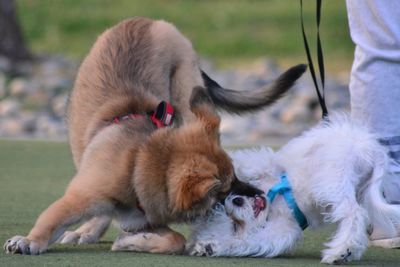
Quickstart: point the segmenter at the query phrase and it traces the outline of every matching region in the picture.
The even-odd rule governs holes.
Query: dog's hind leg
[[[164,227],[162,228],[152,229],[139,232],[135,233],[123,233],[115,240],[111,249],[113,251],[127,251],[148,252],[152,253],[175,254],[181,254],[184,250],[186,241],[183,235],[179,233],[174,231],[168,227]]]
[[[325,244],[328,248],[322,251],[322,261],[320,262],[331,264],[339,264],[354,260],[359,260],[368,245],[368,240],[367,229],[369,222],[367,211],[358,204],[353,194],[342,197],[340,203],[331,203],[331,210],[325,219],[328,221],[338,224],[337,230],[329,242]]]
[[[112,219],[109,215],[104,215],[98,216],[92,218],[88,221],[81,225],[79,228],[74,231],[67,231],[58,239],[57,243],[66,244],[89,244],[96,243],[104,234],[107,230],[110,224]]]

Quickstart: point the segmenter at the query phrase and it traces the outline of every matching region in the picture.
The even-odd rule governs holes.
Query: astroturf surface
[[[55,200],[60,197],[73,174],[74,169],[67,143],[15,141],[0,140],[0,243],[2,244],[6,239],[15,235],[26,235],[32,226],[39,213]],[[229,266],[314,266],[319,265],[321,245],[328,237],[333,228],[331,227],[324,230],[311,232],[306,230],[304,239],[294,253],[271,259],[237,258],[214,258],[160,255],[128,252],[110,252],[111,245],[117,234],[116,229],[110,229],[99,244],[74,246],[70,245],[52,245],[48,252],[39,256],[32,256],[10,255],[0,252],[0,266],[142,266],[188,266],[192,267]],[[362,261],[350,264],[361,266],[400,266],[400,250],[388,250],[377,248],[369,248],[365,254]],[[174,228],[180,230],[187,235],[187,226],[175,226]]]

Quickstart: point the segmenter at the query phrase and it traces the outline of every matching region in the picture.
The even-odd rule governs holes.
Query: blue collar
[[[292,189],[290,184],[287,178],[287,173],[282,173],[280,177],[281,181],[273,186],[268,192],[267,196],[271,204],[275,198],[278,194],[283,196],[288,206],[292,211],[293,214],[295,218],[302,230],[303,230],[308,227],[308,223],[306,218],[302,211],[299,208],[296,202],[292,193]]]

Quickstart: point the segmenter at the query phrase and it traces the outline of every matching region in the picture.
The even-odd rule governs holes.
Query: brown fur
[[[176,253],[184,250],[185,238],[180,234],[173,231],[170,228],[166,227],[139,233],[127,233],[120,236],[113,245],[111,249],[113,251],[135,251],[157,253],[161,253],[176,254]]]
[[[56,240],[67,226],[88,217],[116,213],[133,213],[136,220],[121,223],[124,230],[135,231],[163,225],[163,235],[170,244],[157,249],[154,244],[140,245],[141,249],[158,252],[177,253],[183,249],[184,237],[165,228],[166,223],[177,221],[186,221],[205,212],[215,201],[218,192],[227,192],[234,177],[229,157],[220,147],[218,137],[219,117],[207,108],[207,104],[194,105],[191,110],[189,105],[190,89],[202,83],[200,70],[195,71],[196,59],[190,43],[170,24],[140,18],[124,21],[101,35],[80,68],[70,100],[69,113],[70,142],[77,173],[66,190],[64,196],[44,211],[24,241],[30,249],[19,248],[15,252],[36,254],[45,251],[48,245]],[[144,117],[115,124],[110,123],[114,117],[130,113],[145,113],[154,109],[161,100],[168,100],[176,108],[178,124],[187,123],[179,128],[165,128],[157,130],[148,118]],[[138,211],[137,198],[142,205],[146,215]]]
[[[170,101],[177,113],[177,124],[182,124],[184,119],[188,121],[193,118],[189,105],[189,100],[192,88],[203,84],[196,56],[189,41],[177,31],[175,27],[163,21],[154,21],[143,18],[127,20],[108,30],[100,36],[87,57],[82,64],[77,77],[75,89],[71,95],[69,113],[70,141],[75,163],[78,167],[84,149],[95,132],[114,117],[132,112],[140,112],[152,110],[162,100]],[[114,106],[110,101],[115,102]]]
[[[119,221],[123,230],[135,233],[146,230],[153,238],[136,237],[128,239],[137,243],[127,245],[123,237],[114,245],[114,249],[134,248],[135,250],[164,253],[181,253],[185,241],[183,237],[165,226],[171,222],[187,221],[204,214],[221,194],[226,194],[233,184],[241,186],[235,178],[229,157],[219,145],[219,127],[220,119],[215,113],[205,89],[197,86],[204,86],[196,55],[189,41],[178,32],[174,26],[162,21],[153,21],[142,17],[124,21],[103,33],[98,39],[79,69],[74,89],[71,95],[68,116],[71,149],[77,172],[63,196],[42,213],[27,238],[16,236],[5,243],[5,250],[13,253],[36,254],[44,252],[49,244],[57,240],[68,226],[91,217],[95,217],[74,233],[98,229],[97,238],[105,231],[110,221],[107,217],[114,217]],[[146,116],[117,124],[111,123],[113,118],[130,113],[144,114],[155,109],[158,103],[163,100],[171,103],[176,111],[176,127],[157,129]],[[138,209],[138,199],[146,214]]]
[[[84,150],[79,167],[78,172],[69,185],[64,196],[49,207],[39,218],[27,238],[31,242],[37,242],[41,248],[39,252],[43,252],[48,242],[55,241],[59,236],[59,230],[87,216],[93,216],[118,212],[118,208],[137,210],[137,199],[139,199],[146,214],[139,214],[138,220],[132,222],[132,226],[125,226],[123,230],[136,231],[152,226],[161,226],[174,221],[186,221],[196,216],[201,215],[216,201],[216,194],[221,191],[227,191],[234,177],[230,161],[226,153],[220,148],[218,139],[214,132],[218,130],[218,124],[214,124],[217,117],[211,119],[211,127],[204,118],[178,128],[167,128],[156,130],[148,118],[141,118],[119,124],[110,125],[99,131]],[[177,248],[184,248],[181,244],[170,244]],[[182,238],[168,239],[182,242]],[[149,251],[158,251],[150,246]]]

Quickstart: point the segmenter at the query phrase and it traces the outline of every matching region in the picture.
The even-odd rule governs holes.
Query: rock
[[[64,118],[66,113],[66,107],[68,98],[68,94],[62,94],[53,98],[51,102],[51,105],[53,113],[60,118]]]
[[[330,80],[326,89],[326,99],[327,105],[331,110],[344,109],[348,110],[350,105],[350,93],[347,84],[338,83],[338,82]]]
[[[13,118],[7,117],[9,118],[0,118],[0,126],[1,124],[0,131],[0,135],[6,137],[19,137],[23,135],[24,133],[23,126],[19,119]]]
[[[18,101],[14,99],[10,98],[9,98],[1,101],[0,102],[0,117],[8,117],[15,116],[18,114],[20,109],[20,105]]]
[[[26,79],[22,78],[15,78],[10,82],[9,87],[10,95],[16,97],[22,97],[29,94],[30,90],[29,82]]]
[[[222,114],[221,125],[220,123],[221,139],[223,140],[224,144],[229,144],[233,143],[234,145],[235,141],[233,140],[238,140],[239,137],[240,139],[240,135],[244,136],[243,130],[244,131],[249,131],[251,127],[252,123],[252,118],[254,121],[254,115],[253,118],[247,117],[242,117],[226,114]],[[238,129],[243,129],[239,132]]]
[[[73,84],[78,68],[77,63],[60,56],[45,56],[31,64],[16,66],[24,70],[26,76],[14,78],[7,87],[7,78],[0,72],[0,136],[61,139],[67,139],[67,128],[64,120],[67,99]],[[221,112],[221,137],[223,145],[234,146],[257,144],[279,145],[306,129],[320,120],[321,114],[312,80],[309,75],[304,75],[287,94],[273,105],[263,110],[240,116],[236,116]],[[269,85],[279,75],[283,72],[274,62],[268,59],[260,59],[253,65],[248,65],[242,68],[220,70],[216,69],[212,61],[201,59],[201,67],[208,75],[223,87],[238,90],[252,90]],[[332,79],[328,76],[326,82],[326,101],[329,110],[348,110],[349,104],[349,93],[347,87],[347,82],[343,79]],[[2,64],[6,67],[7,63],[0,58],[0,70]]]
[[[20,118],[19,120],[21,124],[23,130],[26,135],[30,135],[34,133],[36,129],[36,125],[37,117],[36,113],[31,111],[22,111],[20,114]]]
[[[34,132],[36,128],[36,114],[33,112],[21,112],[16,116],[12,117],[0,118],[0,136],[13,137],[27,137],[31,136]]]
[[[51,95],[46,89],[38,87],[32,88],[31,93],[27,95],[23,98],[21,102],[24,110],[35,110],[39,112],[48,109],[49,106],[51,101]]]
[[[300,95],[293,100],[293,103],[284,110],[281,112],[280,117],[281,121],[288,124],[289,123],[305,123],[313,119],[313,110],[310,108],[315,100],[314,98],[307,95]]]
[[[37,136],[42,137],[57,138],[61,138],[59,137],[65,138],[67,134],[67,132],[66,125],[60,120],[51,116],[48,114],[41,114],[37,120],[36,124]]]

